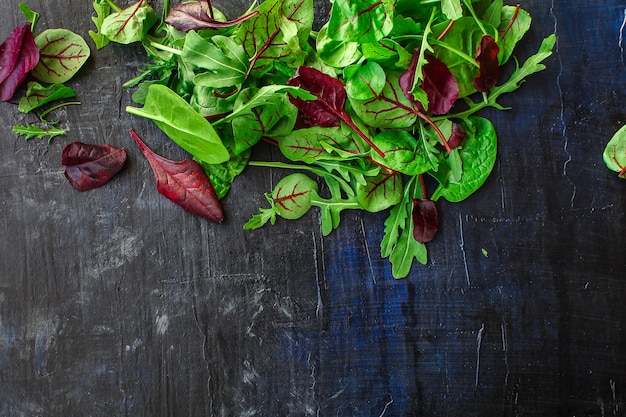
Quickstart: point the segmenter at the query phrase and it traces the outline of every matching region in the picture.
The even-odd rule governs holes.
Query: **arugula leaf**
[[[16,134],[25,136],[25,140],[28,140],[34,138],[42,139],[48,137],[48,143],[52,141],[56,136],[64,135],[68,132],[66,130],[55,127],[43,128],[34,124],[29,124],[27,125],[17,125],[12,127],[12,129]]]
[[[41,16],[40,13],[33,11],[29,6],[22,2],[21,1],[18,5],[23,14],[26,18],[31,24],[31,32],[35,32],[36,27],[37,23]]]
[[[93,8],[97,16],[91,18],[96,27],[96,31],[89,30],[88,34],[94,42],[97,49],[101,49],[108,45],[110,41],[101,31],[102,26],[105,20],[111,13],[111,7],[107,0],[93,0]]]

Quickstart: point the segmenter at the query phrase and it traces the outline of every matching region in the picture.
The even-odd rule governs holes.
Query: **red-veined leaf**
[[[179,161],[172,161],[154,153],[139,137],[131,128],[130,134],[138,145],[150,164],[156,179],[158,192],[184,209],[192,213],[217,223],[223,222],[223,212],[220,202],[212,185],[206,173],[199,163],[190,159]]]
[[[439,222],[437,209],[435,204],[431,199],[414,199],[413,204],[412,216],[413,226],[413,236],[415,240],[421,243],[425,243],[431,241],[437,233]]]
[[[186,2],[173,6],[164,21],[180,31],[187,32],[191,30],[212,29],[230,27],[246,20],[256,15],[259,11],[254,11],[231,21],[221,21],[214,18],[212,11],[211,0],[194,1]]]
[[[385,209],[399,203],[402,199],[403,189],[402,176],[397,172],[393,172],[381,171],[376,177],[366,177],[366,185],[357,184],[357,198],[362,208],[370,212],[377,212]]]
[[[437,115],[442,115],[448,113],[457,99],[459,94],[459,89],[457,81],[445,64],[433,56],[430,55],[426,57],[427,63],[422,69],[424,77],[421,88],[426,92],[428,99],[428,112]]]
[[[99,145],[75,142],[67,145],[62,152],[62,165],[66,166],[65,176],[73,187],[81,191],[86,191],[103,186],[107,182],[122,169],[127,157],[125,149],[121,148],[117,148],[107,144]]]
[[[40,60],[37,66],[32,70],[32,75],[40,81],[48,83],[64,83],[74,76],[87,60],[90,55],[90,50],[84,39],[80,36],[66,29],[60,28],[55,29],[47,29],[36,37],[35,42],[40,51]]]
[[[493,37],[489,35],[483,35],[482,37],[476,53],[476,60],[480,68],[479,74],[474,79],[474,86],[478,92],[487,92],[497,83],[499,75],[499,67],[498,56],[500,48]]]
[[[16,27],[3,43],[0,46],[0,101],[6,101],[10,99],[29,73],[37,64],[41,55],[35,43],[30,27],[30,23],[20,27]]]

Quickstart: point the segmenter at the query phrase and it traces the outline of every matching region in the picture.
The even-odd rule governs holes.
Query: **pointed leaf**
[[[427,63],[423,68],[424,79],[421,87],[427,95],[428,99],[428,107],[427,111],[435,115],[442,115],[448,113],[458,98],[459,92],[458,83],[446,65],[434,57],[429,55],[427,58]]]
[[[216,19],[212,10],[212,6],[210,0],[200,0],[198,1],[188,1],[171,7],[164,22],[183,32],[188,32],[193,30],[214,29],[229,27],[234,26],[252,17],[258,13],[257,10],[230,21],[223,21]]]
[[[74,91],[70,88],[60,83],[53,84],[49,86],[45,87],[36,82],[29,82],[27,85],[26,95],[19,100],[18,110],[22,112],[27,113],[48,103],[58,100],[74,97],[75,95]]]
[[[73,187],[81,191],[86,191],[103,186],[107,182],[122,169],[127,157],[125,149],[121,148],[117,148],[107,144],[99,145],[87,144],[80,142],[74,142],[64,147],[62,154],[62,159],[61,163],[66,167],[65,172],[65,176]]]
[[[476,53],[476,60],[478,63],[480,68],[479,73],[474,79],[474,86],[478,92],[487,92],[497,83],[499,75],[499,67],[498,56],[500,49],[492,36],[488,35],[483,35]]]
[[[192,213],[216,223],[221,223],[224,217],[220,202],[208,177],[201,165],[196,161],[189,159],[181,161],[172,161],[153,153],[131,128],[130,134],[138,145],[150,164],[156,179],[158,192],[184,209]]]

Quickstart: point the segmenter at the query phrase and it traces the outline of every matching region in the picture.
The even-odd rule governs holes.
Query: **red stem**
[[[504,39],[506,35],[516,20],[517,19],[520,8],[520,5],[518,4],[517,3],[515,11],[511,19],[511,20],[504,31],[503,36],[502,34],[502,39]]]
[[[421,189],[422,197],[423,199],[427,199],[427,193],[425,183],[424,174],[419,174],[420,185]]]
[[[455,22],[453,19],[452,21],[450,21],[448,25],[445,29],[437,38],[437,40],[441,41],[447,34],[451,29],[453,26]]]

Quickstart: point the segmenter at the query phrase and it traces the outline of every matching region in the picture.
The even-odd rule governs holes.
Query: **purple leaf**
[[[420,86],[426,94],[428,98],[428,112],[437,115],[447,114],[458,98],[459,90],[457,81],[450,71],[447,66],[432,55],[429,55],[425,57],[427,62],[422,68],[423,81]],[[412,92],[415,79],[415,74],[419,58],[419,50],[415,50],[413,56],[411,63],[408,68],[399,78],[399,83],[405,97],[416,104],[421,111],[424,111],[422,103],[416,100]]]
[[[437,233],[439,222],[437,209],[434,202],[429,199],[414,199],[414,204],[412,212],[413,228],[413,235],[416,241],[423,243],[431,241]]]
[[[461,125],[455,122],[452,122],[452,127],[451,134],[447,141],[448,145],[449,145],[450,149],[454,149],[460,146],[465,137],[465,132]]]
[[[116,148],[107,144],[101,145],[87,144],[80,142],[74,142],[64,147],[62,154],[62,165],[66,166],[65,175],[71,185],[80,191],[87,191],[102,186],[121,170],[126,160],[126,151],[122,148]]]
[[[254,11],[231,21],[224,22],[213,19],[212,6],[210,0],[200,0],[181,3],[171,8],[165,22],[177,29],[186,32],[194,30],[217,28],[221,28],[233,26],[250,18],[258,13],[258,11]]]
[[[499,75],[499,64],[498,60],[499,48],[494,38],[489,35],[483,35],[477,50],[475,59],[479,65],[479,73],[474,79],[474,86],[478,92],[487,92],[497,83]]]
[[[30,23],[20,27],[16,27],[6,40],[0,46],[0,101],[7,101],[11,98],[32,69],[37,65],[40,56],[39,51],[36,45],[30,27]]]
[[[422,88],[426,93],[428,97],[428,112],[437,115],[442,115],[448,113],[458,98],[459,90],[458,84],[456,79],[445,64],[433,56],[426,56],[427,63],[422,70],[424,76]]]
[[[180,161],[172,161],[156,154],[148,148],[135,132],[131,128],[130,133],[150,164],[156,179],[158,192],[184,209],[192,213],[216,223],[223,222],[223,211],[219,200],[212,184],[206,173],[199,163],[191,159]]]

